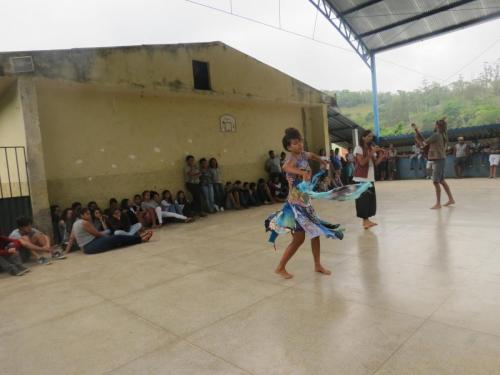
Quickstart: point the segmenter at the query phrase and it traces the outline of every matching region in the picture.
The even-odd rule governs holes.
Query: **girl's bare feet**
[[[316,272],[326,275],[331,275],[331,271],[326,269],[321,265],[317,265],[316,267],[315,265],[315,272]]]
[[[443,206],[447,207],[452,205],[456,203],[452,198],[451,201],[450,199],[447,203],[446,202]]]
[[[183,222],[187,223],[190,223],[194,221],[194,219],[189,217]]]
[[[440,204],[436,204],[432,207],[430,208],[432,209],[441,209],[442,206]]]
[[[289,279],[293,278],[293,275],[289,273],[283,268],[284,269],[277,268],[274,272],[281,276],[285,279]]]

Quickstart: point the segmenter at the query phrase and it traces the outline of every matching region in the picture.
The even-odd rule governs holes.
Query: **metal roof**
[[[490,124],[488,125],[484,125],[460,128],[456,128],[448,129],[448,138],[450,142],[455,142],[459,136],[465,137],[466,141],[477,139],[487,139],[500,137],[500,124]],[[396,136],[382,137],[380,140],[380,145],[386,146],[392,143],[396,147],[408,146],[414,144],[415,140],[415,134],[405,134]],[[429,137],[432,133],[431,131],[426,131],[421,133],[425,138]]]
[[[500,0],[309,0],[348,41],[367,62],[370,55],[417,41],[500,17]]]
[[[352,146],[353,142],[352,136],[353,134],[353,130],[357,128],[360,133],[364,130],[361,126],[357,125],[357,124],[341,114],[336,107],[330,106],[328,109],[328,123],[330,139],[331,142],[339,145],[346,148]]]

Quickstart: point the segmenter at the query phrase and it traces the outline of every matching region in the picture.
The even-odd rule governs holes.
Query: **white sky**
[[[334,48],[278,30],[251,22],[182,0],[87,0],[83,1],[65,0],[1,0],[0,51],[13,51],[146,44],[163,44],[220,40],[319,89],[338,90],[342,89],[359,90],[371,89],[369,70],[355,53],[344,49],[351,49],[341,36],[319,15],[314,38],[345,48]],[[441,83],[450,82],[459,76],[451,74],[460,71],[466,80],[476,77],[481,70],[484,61],[492,62],[500,58],[500,19],[482,24],[377,55],[379,91],[411,90],[420,86],[424,78]],[[314,7],[306,0],[281,0],[281,22],[283,28],[312,37],[316,14]],[[234,13],[278,26],[278,0],[232,0]],[[201,3],[230,11],[230,0],[195,0]],[[425,75],[401,68],[397,65],[404,65]]]

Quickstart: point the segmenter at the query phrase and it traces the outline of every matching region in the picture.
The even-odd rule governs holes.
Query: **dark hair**
[[[285,134],[282,140],[282,144],[284,148],[284,149],[288,151],[288,147],[289,147],[292,140],[299,140],[303,139],[299,131],[295,128],[288,128],[285,130]]]
[[[243,185],[244,186],[249,185],[249,183],[248,182],[244,182]]]
[[[138,197],[141,198],[142,198],[140,194],[135,194],[134,197],[134,199]]]
[[[205,158],[200,158],[202,159],[198,159],[200,160],[198,161],[200,166],[203,165],[201,164],[207,161],[207,159]]]
[[[77,214],[76,214],[78,218],[81,218],[82,216],[90,211],[88,208],[84,207],[79,209],[78,208]]]
[[[33,220],[31,218],[24,216],[22,216],[17,218],[16,223],[18,228],[29,226],[33,224]]]
[[[194,156],[192,155],[187,155],[185,159],[186,162],[190,160],[190,159],[194,159]]]
[[[218,163],[216,159],[217,158],[211,158],[209,161],[209,167],[212,168],[218,168]]]
[[[143,200],[146,194],[150,194],[150,199],[151,197],[151,191],[147,190],[146,190],[142,192],[142,196]]]
[[[97,208],[93,210],[90,210],[91,216],[94,221],[96,219],[95,214],[98,210],[101,214],[102,216],[102,211],[98,208]]]
[[[274,151],[273,150],[269,150],[268,154],[271,155],[273,153],[274,155]]]
[[[129,205],[128,203],[129,199],[127,198],[125,198],[121,200],[120,206],[122,210],[126,210],[129,209]]]
[[[162,199],[168,200],[166,201],[169,203],[173,203],[173,198],[171,192],[168,190],[164,190],[162,193]],[[165,196],[168,192],[169,198],[165,198]]]
[[[181,190],[179,190],[176,195],[176,199],[178,202],[182,204],[182,202],[187,202],[187,199],[185,195],[185,192]],[[184,196],[182,199],[180,198],[181,194]]]
[[[79,202],[73,202],[71,206],[72,209],[75,210],[77,208],[82,206],[83,205]]]
[[[150,191],[150,195],[152,199],[155,195],[157,195],[159,196],[159,193],[155,191]]]
[[[265,179],[263,178],[259,178],[258,180],[258,184],[265,183]]]
[[[92,205],[98,206],[96,202],[94,201],[90,201],[89,203],[88,201],[87,208],[88,208],[90,209]]]
[[[249,184],[249,186],[251,189],[256,187],[256,184],[257,183],[253,182]]]
[[[241,184],[241,181],[240,180],[236,180],[235,183],[236,184]]]
[[[231,181],[227,181],[226,183],[226,187],[227,186],[232,184]]]
[[[361,147],[365,147],[366,145],[365,146],[364,142],[363,138],[369,135],[370,134],[372,134],[372,131],[370,130],[365,130],[361,133],[359,141]]]
[[[72,208],[65,208],[62,213],[61,218],[64,221],[68,220],[67,219],[68,212],[71,210],[72,211],[73,211]],[[74,217],[74,212],[72,212],[72,216],[71,219],[75,218]]]
[[[111,206],[113,204],[118,204],[118,202],[116,198],[111,198],[109,201],[109,206]]]
[[[50,208],[51,218],[54,223],[58,221],[59,221],[60,217],[56,214],[56,211],[59,207],[59,205],[51,205]]]

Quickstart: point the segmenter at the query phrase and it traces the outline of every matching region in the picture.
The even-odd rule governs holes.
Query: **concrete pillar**
[[[309,115],[310,122],[309,147],[309,151],[318,154],[320,149],[324,148],[328,154],[330,146],[328,127],[327,105],[321,105],[309,108],[310,117]]]
[[[23,117],[26,136],[27,162],[27,166],[30,188],[33,217],[36,226],[52,238],[52,225],[50,213],[50,208],[44,160],[44,156],[42,140],[39,117],[37,95],[35,83],[32,77],[26,76],[18,77],[18,88],[21,104],[21,109]]]

